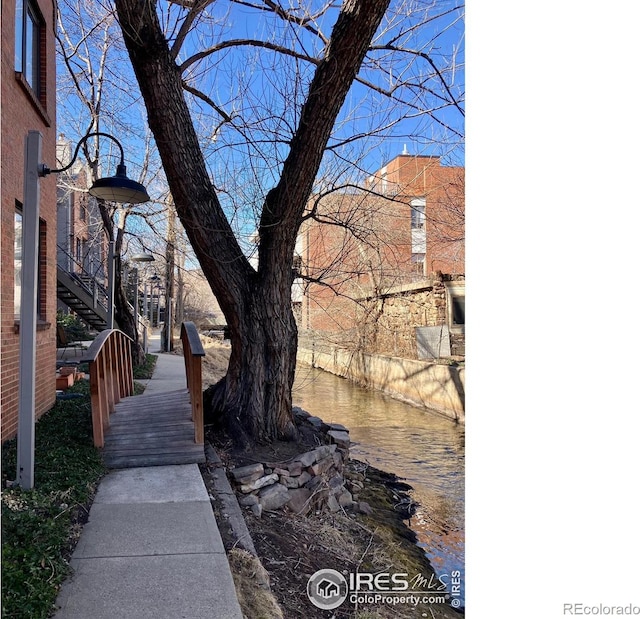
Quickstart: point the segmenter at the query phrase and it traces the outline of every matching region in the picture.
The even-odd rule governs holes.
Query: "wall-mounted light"
[[[57,169],[50,169],[45,164],[40,164],[39,175],[43,177],[52,173],[60,173],[69,169],[76,161],[80,147],[89,137],[100,136],[109,138],[116,143],[120,151],[120,162],[117,167],[115,176],[97,179],[89,190],[90,194],[99,199],[112,202],[136,204],[145,202],[150,200],[146,188],[141,184],[127,177],[124,161],[124,149],[118,140],[109,134],[98,132],[93,132],[84,136],[78,143],[71,161],[67,166]]]

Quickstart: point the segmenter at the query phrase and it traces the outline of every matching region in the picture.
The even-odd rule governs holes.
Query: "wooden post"
[[[195,444],[204,444],[203,409],[202,375],[201,372],[201,357],[192,357],[192,387],[191,392],[192,418],[195,428]]]
[[[125,396],[131,396],[134,392],[133,365],[133,350],[132,352],[133,343],[132,341],[128,342],[125,338],[126,359],[125,366],[126,392]]]
[[[99,363],[92,360],[89,364],[90,388],[92,417],[93,437],[94,445],[100,447],[104,447],[104,438],[102,418],[104,413],[103,410],[103,404],[100,391],[101,383],[98,376],[99,370]]]
[[[204,444],[203,409],[202,376],[201,371],[201,360],[205,355],[195,324],[191,322],[183,322],[181,329],[181,340],[183,345],[183,349],[186,377],[192,412],[192,419],[194,423],[194,442],[197,444]]]
[[[115,403],[114,373],[112,364],[113,356],[113,338],[107,338],[105,345],[105,382],[107,390],[108,404],[108,415],[114,410]]]

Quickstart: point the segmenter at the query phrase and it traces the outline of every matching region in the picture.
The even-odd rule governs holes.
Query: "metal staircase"
[[[106,299],[106,292],[94,279],[83,277],[66,271],[58,265],[57,270],[57,298],[71,309],[92,328],[101,331],[107,327],[108,313]]]

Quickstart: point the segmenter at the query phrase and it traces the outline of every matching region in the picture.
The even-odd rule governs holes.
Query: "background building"
[[[57,264],[68,273],[74,273],[91,281],[95,281],[105,288],[107,281],[107,265],[108,244],[96,199],[87,192],[90,181],[90,172],[86,163],[77,162],[67,171],[57,176]],[[72,154],[72,143],[61,134],[57,143],[57,158],[56,167],[65,167],[70,163]]]
[[[413,156],[404,153],[391,161],[368,179],[368,187],[397,201],[401,206],[399,214],[404,226],[410,221],[412,243],[412,261],[416,266],[416,271],[426,276],[432,273],[464,273],[464,214],[465,210],[464,187],[464,167],[442,166],[439,156]]]
[[[419,349],[416,339],[416,328],[446,325],[449,354],[462,354],[464,349],[464,168],[443,166],[438,157],[408,155],[404,152],[369,177],[363,190],[312,196],[305,221],[300,232],[297,248],[300,276],[293,288],[293,298],[302,335],[320,335],[346,347],[369,352],[418,357]]]
[[[80,318],[92,329],[101,330],[106,327],[108,318],[108,294],[107,289],[108,267],[108,243],[96,198],[90,195],[87,190],[91,181],[88,164],[77,161],[69,170],[57,175],[57,282],[58,310],[64,313],[73,313]],[[70,163],[73,151],[71,142],[61,134],[57,143],[57,156],[56,167],[63,168]]]

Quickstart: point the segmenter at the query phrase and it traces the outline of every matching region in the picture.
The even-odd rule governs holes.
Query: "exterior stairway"
[[[68,272],[57,266],[57,298],[70,308],[92,328],[101,331],[107,327],[108,313],[106,305],[101,301],[98,289],[93,289],[78,276]]]

